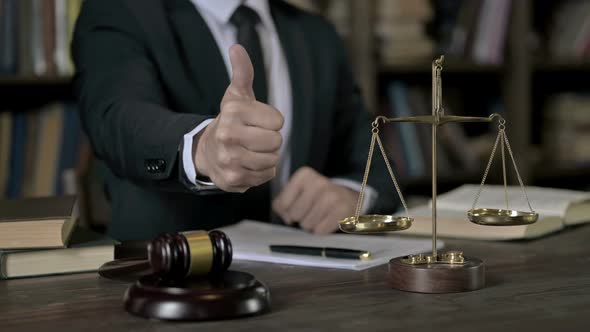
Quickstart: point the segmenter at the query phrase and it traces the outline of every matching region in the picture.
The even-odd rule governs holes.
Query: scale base
[[[464,257],[464,264],[458,264],[437,263],[427,264],[409,264],[402,261],[406,258],[404,257],[390,259],[389,266],[389,270],[387,278],[389,284],[392,288],[404,291],[423,293],[451,293],[473,291],[484,287],[485,281],[484,264],[480,259],[468,257]]]

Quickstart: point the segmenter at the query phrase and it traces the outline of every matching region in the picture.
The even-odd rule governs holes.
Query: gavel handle
[[[151,266],[147,260],[135,259],[119,259],[103,264],[98,271],[99,275],[105,278],[127,282],[132,282],[142,277],[153,273]]]

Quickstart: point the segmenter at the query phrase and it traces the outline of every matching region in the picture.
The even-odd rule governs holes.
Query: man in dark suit
[[[121,240],[148,239],[161,232],[214,228],[246,218],[294,223],[311,232],[328,233],[337,230],[337,220],[353,214],[363,174],[370,136],[370,120],[354,82],[343,44],[332,26],[319,16],[306,13],[279,0],[85,0],[71,47],[76,69],[75,85],[80,104],[82,120],[96,155],[105,164],[106,188],[112,207],[109,235]],[[396,202],[381,161],[377,158],[363,209],[392,213]]]

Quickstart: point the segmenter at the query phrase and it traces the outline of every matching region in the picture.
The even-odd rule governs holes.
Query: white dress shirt
[[[283,143],[279,152],[281,157],[277,175],[271,182],[271,193],[274,198],[289,180],[290,168],[290,138],[292,119],[292,100],[291,83],[287,63],[270,10],[268,0],[225,0],[221,1],[211,0],[191,0],[205,21],[215,40],[223,57],[229,77],[231,77],[231,65],[229,57],[229,48],[237,42],[237,28],[229,21],[236,9],[243,4],[253,9],[260,17],[261,23],[256,27],[260,40],[263,53],[268,85],[268,104],[280,111],[284,118],[284,125],[281,131]],[[206,127],[212,119],[203,122],[188,133],[184,135],[184,147],[182,153],[183,168],[187,178],[191,183],[196,184],[196,172],[192,156],[192,149],[193,137]],[[370,209],[377,197],[377,193],[372,187],[367,187],[363,207],[364,211]],[[360,183],[348,179],[332,178],[333,182],[357,191],[361,188]]]

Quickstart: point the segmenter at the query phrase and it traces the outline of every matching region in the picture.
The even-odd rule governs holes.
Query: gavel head
[[[222,231],[214,230],[209,232],[203,231],[194,231],[182,232],[174,234],[166,233],[157,237],[148,244],[148,258],[153,271],[157,275],[170,279],[181,279],[190,276],[194,276],[210,274],[218,274],[227,270],[231,264],[232,260],[232,246],[230,240]]]

